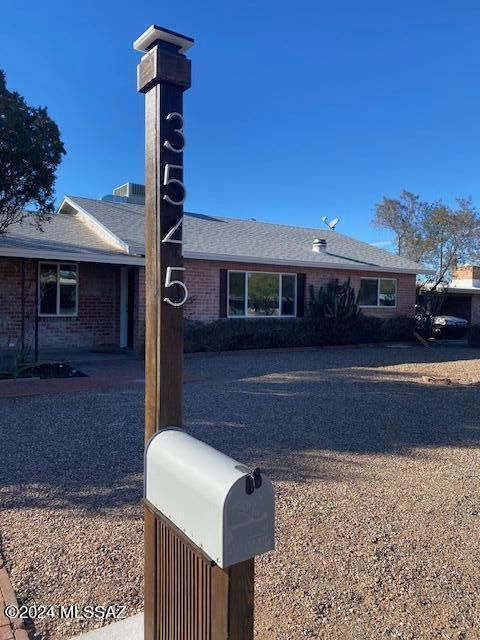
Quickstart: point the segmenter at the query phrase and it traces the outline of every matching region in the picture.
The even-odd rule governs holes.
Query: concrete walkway
[[[144,636],[143,621],[143,613],[141,613],[120,621],[75,637],[71,640],[143,640]]]

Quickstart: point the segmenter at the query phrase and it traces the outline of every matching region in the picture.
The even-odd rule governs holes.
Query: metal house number
[[[185,186],[182,181],[170,175],[178,170],[182,171],[184,166],[166,163],[163,178],[163,186],[174,184],[179,185],[182,190],[182,196],[180,200],[174,200],[167,195],[163,195],[163,199],[170,204],[180,206],[184,203],[187,194]],[[178,285],[183,291],[183,299],[178,302],[172,301],[169,297],[165,297],[163,301],[172,306],[182,306],[188,300],[188,291],[186,285],[180,280],[172,279],[173,271],[186,271],[185,267],[174,267],[168,266],[166,271],[165,288],[175,285]],[[170,151],[177,153],[182,153],[186,145],[186,141],[183,129],[184,123],[183,116],[177,112],[171,112],[166,117],[167,121],[175,119],[179,122],[180,126],[172,131],[181,138],[181,145],[175,148],[169,140],[164,142],[164,147]],[[175,225],[166,235],[161,242],[166,243],[181,244],[183,250],[183,240],[177,240],[172,237],[183,222],[183,215]]]

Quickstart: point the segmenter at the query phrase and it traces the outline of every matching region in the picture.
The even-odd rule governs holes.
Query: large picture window
[[[228,317],[257,317],[280,316],[296,316],[296,274],[287,274],[256,272],[249,272],[229,271],[228,276]]]
[[[358,301],[360,306],[367,307],[396,307],[397,303],[397,282],[395,279],[377,278],[362,278],[361,281]]]
[[[39,314],[42,316],[73,316],[77,314],[78,308],[78,265],[70,263],[40,263],[39,268]]]

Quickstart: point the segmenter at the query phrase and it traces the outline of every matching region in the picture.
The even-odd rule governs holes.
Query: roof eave
[[[100,254],[87,254],[80,252],[70,251],[34,250],[28,250],[20,248],[0,247],[0,257],[4,257],[27,258],[52,261],[91,262],[105,264],[119,264],[141,266],[145,265],[145,258],[141,256],[136,256],[121,254],[116,255]]]
[[[479,295],[480,293],[480,288],[470,287],[472,288],[464,287],[453,287],[449,286],[448,288],[447,286],[446,292],[450,294],[456,294],[454,293],[464,294]]]
[[[415,269],[362,264],[343,264],[322,262],[322,263],[306,261],[274,259],[270,258],[246,256],[238,256],[190,251],[184,251],[184,257],[190,259],[194,259],[225,262],[233,262],[257,264],[277,265],[297,267],[322,268],[352,271],[368,271],[386,273],[399,273],[416,275],[422,273],[434,273],[434,271],[426,268],[419,264],[419,269]]]

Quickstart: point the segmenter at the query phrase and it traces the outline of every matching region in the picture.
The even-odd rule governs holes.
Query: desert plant
[[[310,300],[308,307],[310,317],[315,318],[330,318],[336,321],[345,322],[354,320],[359,313],[359,307],[355,295],[355,291],[351,284],[350,277],[343,284],[339,284],[338,278],[327,283],[326,287],[320,286],[317,297],[315,291],[313,284],[309,288]]]

